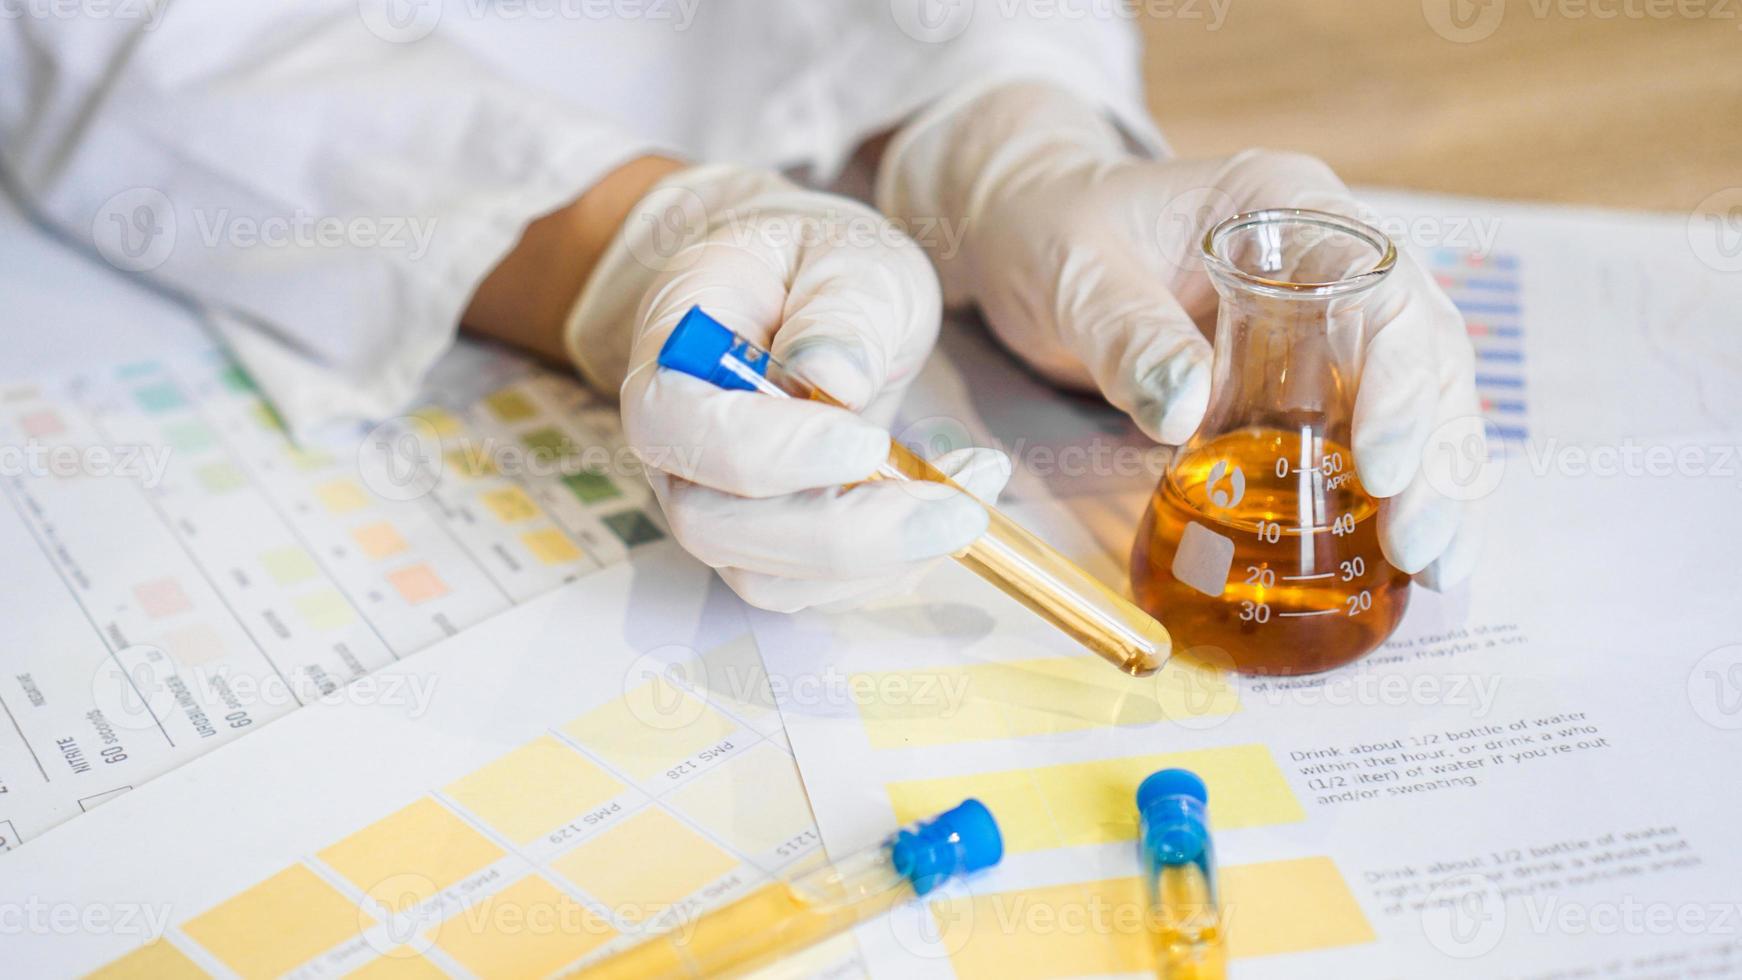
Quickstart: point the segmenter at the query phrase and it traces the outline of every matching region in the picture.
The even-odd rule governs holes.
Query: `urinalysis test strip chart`
[[[9,660],[0,691],[0,849],[6,849],[255,726],[484,619],[626,556],[630,549],[665,537],[644,479],[609,468],[626,459],[612,411],[575,383],[508,356],[466,346],[438,371],[428,404],[370,436],[410,447],[406,472],[367,468],[362,437],[299,445],[239,366],[215,351],[170,361],[112,365],[54,381],[0,385],[0,443],[11,457],[0,487],[0,579],[17,604],[34,612],[0,624]],[[607,461],[602,469],[570,465],[588,458]]]
[[[421,684],[430,692],[423,702],[321,703],[224,752],[203,759],[7,858],[10,884],[52,902],[131,895],[156,913],[163,928],[93,936],[26,935],[11,949],[21,970],[106,977],[484,977],[552,975],[820,861],[823,851],[759,656],[738,605],[706,569],[668,544],[511,611],[375,675],[375,682]],[[855,947],[846,936],[804,959],[822,975],[857,976]],[[278,769],[312,757],[329,760],[301,781],[284,780]],[[324,806],[300,806],[301,794],[319,795]],[[135,826],[151,846],[115,830]]]
[[[644,932],[665,931],[687,916],[822,855],[795,764],[779,739],[779,717],[733,715],[657,678],[577,716],[343,837],[177,925],[170,935],[111,965],[112,975],[274,977],[306,966],[356,977],[547,975],[611,944],[620,947]],[[755,821],[742,819],[743,798],[751,787],[759,799]],[[666,713],[683,723],[650,730],[640,719]],[[524,929],[541,916],[578,928]]]
[[[1464,317],[1476,356],[1476,383],[1482,412],[1488,421],[1488,433],[1495,442],[1520,441],[1529,437],[1520,261],[1511,254],[1438,249],[1430,254],[1430,270],[1437,283],[1445,290]]]

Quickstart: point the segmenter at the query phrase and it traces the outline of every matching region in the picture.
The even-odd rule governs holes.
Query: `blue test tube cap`
[[[891,845],[891,858],[894,868],[911,882],[917,895],[925,895],[952,878],[996,865],[1002,858],[1003,848],[1000,830],[990,811],[980,801],[970,798],[952,809],[897,833]]]
[[[1140,813],[1148,809],[1151,803],[1172,796],[1185,796],[1196,800],[1201,804],[1207,804],[1207,790],[1201,778],[1191,770],[1172,768],[1157,771],[1145,779],[1138,788],[1136,794],[1136,804]]]
[[[1205,814],[1207,791],[1202,779],[1193,772],[1183,769],[1165,769],[1153,773],[1140,784],[1136,794],[1136,803],[1143,829],[1143,847],[1158,864],[1177,865],[1196,861],[1208,845],[1209,833]]]
[[[663,345],[658,358],[659,365],[709,382],[721,388],[740,390],[754,390],[752,386],[721,364],[722,359],[732,353],[735,347],[748,345],[732,331],[695,306],[686,313]]]

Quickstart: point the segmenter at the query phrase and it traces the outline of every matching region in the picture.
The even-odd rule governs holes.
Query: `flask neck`
[[[1279,298],[1223,289],[1217,318],[1211,395],[1205,418],[1193,440],[1198,443],[1241,428],[1309,429],[1316,435],[1347,443],[1353,410],[1354,379],[1358,370],[1364,320],[1360,312],[1360,296],[1328,300]]]
[[[1211,397],[1204,421],[1191,446],[1242,428],[1279,429],[1347,443],[1352,416],[1354,384],[1365,339],[1365,307],[1373,290],[1390,274],[1397,255],[1386,236],[1358,221],[1322,212],[1281,209],[1236,215],[1212,229],[1203,242],[1204,265],[1219,297]]]

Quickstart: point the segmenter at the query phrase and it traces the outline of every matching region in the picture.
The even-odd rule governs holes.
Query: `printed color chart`
[[[639,722],[604,743],[580,741],[566,733],[633,710],[619,699],[541,735],[183,922],[167,943],[191,963],[204,962],[215,976],[274,977],[309,964],[328,971],[404,971],[415,975],[544,976],[618,940],[619,947],[644,931],[669,929],[684,917],[817,852],[817,839],[792,756],[768,735],[778,731],[778,716],[736,717],[697,700],[705,714],[661,730]],[[624,732],[638,732],[640,774],[612,765]],[[123,976],[137,963],[166,955],[159,946],[147,946],[110,967]],[[748,786],[761,796],[757,821],[736,814]],[[743,643],[711,655],[755,658],[754,646]],[[693,698],[661,678],[657,697]],[[551,928],[523,929],[543,916]]]
[[[153,909],[162,926],[100,935],[34,933],[8,949],[8,966],[31,975],[70,975],[97,968],[98,977],[535,977],[553,975],[663,930],[821,860],[820,840],[742,609],[707,569],[667,544],[581,583],[573,583],[373,675],[369,683],[427,690],[428,698],[318,704],[221,753],[201,758],[101,811],[7,857],[9,885],[82,903],[125,894]],[[810,964],[838,976],[858,974],[852,942],[845,939],[817,952]],[[325,760],[297,781],[282,778],[284,765]]]
[[[614,410],[572,381],[480,347],[462,346],[438,367],[423,408],[375,429],[298,442],[238,365],[219,354],[107,367],[54,382],[0,386],[0,443],[15,462],[0,479],[0,585],[31,614],[0,623],[0,640],[13,655],[0,690],[0,851],[297,706],[326,696],[407,654],[625,557],[631,549],[666,537],[644,479],[620,440]]]
[[[1484,254],[1439,248],[1430,255],[1431,273],[1462,313],[1476,353],[1476,381],[1482,411],[1487,418],[1489,437],[1497,444],[1524,440],[1529,435],[1520,264],[1515,256],[1497,253]]]

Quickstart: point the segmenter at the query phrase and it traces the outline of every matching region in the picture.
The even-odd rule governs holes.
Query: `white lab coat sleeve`
[[[469,296],[531,220],[567,203],[619,164],[654,149],[611,124],[505,82],[441,34],[396,33],[401,21],[373,29],[356,0],[252,4],[221,0],[159,0],[131,5],[150,19],[18,19],[0,35],[0,170],[34,214],[128,273],[142,275],[200,306],[295,430],[304,431],[335,420],[384,417],[402,410],[435,360],[450,346]]]
[[[890,0],[843,32],[846,66],[828,72],[832,86],[829,100],[846,130],[839,144],[848,153],[867,138],[889,130],[923,110],[935,117],[993,87],[1013,81],[1036,80],[1059,85],[1106,111],[1122,129],[1135,150],[1156,157],[1169,152],[1145,105],[1141,66],[1142,41],[1129,11],[1138,7],[1114,0]],[[825,176],[841,160],[824,160]]]

